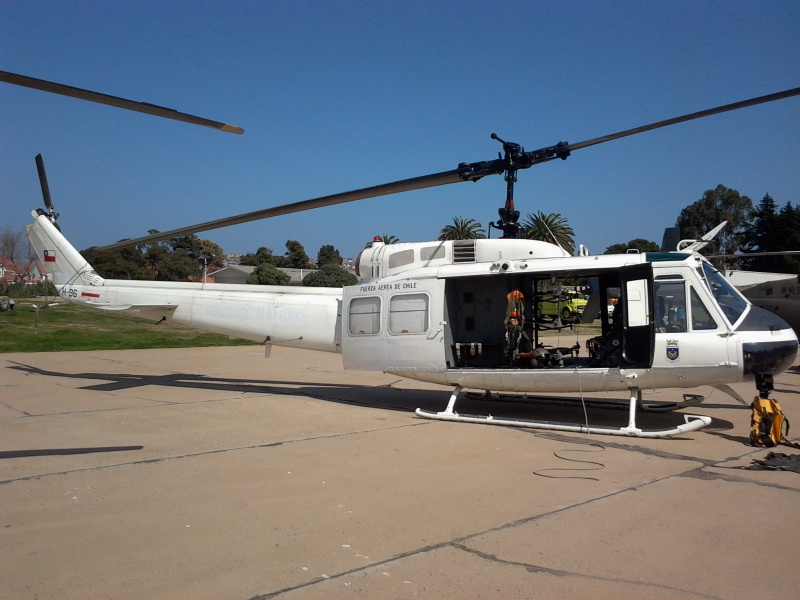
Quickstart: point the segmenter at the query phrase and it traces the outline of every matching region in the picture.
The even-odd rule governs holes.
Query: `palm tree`
[[[482,239],[486,237],[485,232],[481,224],[472,219],[463,219],[460,217],[453,217],[453,225],[448,225],[441,230],[438,240],[442,241],[451,240]]]
[[[522,224],[525,238],[539,240],[556,244],[566,251],[571,255],[574,251],[574,243],[573,239],[574,233],[573,229],[568,225],[567,220],[558,213],[553,213],[545,215],[541,211],[537,211],[536,215],[528,214],[526,219]]]

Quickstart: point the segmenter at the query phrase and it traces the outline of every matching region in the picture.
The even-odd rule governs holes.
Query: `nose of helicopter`
[[[767,373],[774,374],[782,372],[789,368],[794,362],[797,356],[798,348],[798,337],[792,328],[780,317],[760,307],[752,306],[745,318],[734,331],[742,337],[743,363],[743,374],[748,377],[759,373]]]

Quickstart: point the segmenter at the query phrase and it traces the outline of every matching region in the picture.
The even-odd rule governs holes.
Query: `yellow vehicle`
[[[588,301],[588,296],[572,290],[566,290],[559,292],[545,293],[540,302],[538,308],[539,315],[547,317],[560,317],[562,322],[576,320],[583,313]]]

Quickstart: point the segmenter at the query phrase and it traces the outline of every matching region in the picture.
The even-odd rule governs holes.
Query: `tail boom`
[[[69,302],[107,311],[117,311],[157,321],[166,319],[203,330],[264,343],[340,353],[340,318],[341,290],[330,288],[305,288],[301,290],[295,287],[117,280],[101,278],[45,215],[34,211],[35,222],[27,227],[28,238],[48,271],[61,297]]]

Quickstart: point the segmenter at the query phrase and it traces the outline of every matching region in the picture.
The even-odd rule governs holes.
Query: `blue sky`
[[[22,227],[42,201],[33,156],[42,152],[62,229],[79,249],[261,208],[453,169],[458,163],[494,159],[501,146],[489,138],[492,131],[531,150],[565,140],[573,143],[678,115],[800,86],[800,2],[421,2],[144,2],[41,2],[0,0],[0,69],[163,106],[244,127],[240,136],[0,83],[0,227]],[[593,253],[640,236],[657,242],[683,209],[720,183],[758,201],[767,192],[780,204],[800,202],[800,97],[675,126],[577,151],[567,161],[555,161],[520,172],[515,197],[521,212],[560,212]],[[357,202],[200,234],[231,252],[251,252],[264,245],[282,255],[287,239],[298,239],[313,257],[322,244],[333,244],[345,256],[354,256],[375,235],[391,234],[403,241],[431,240],[456,216],[474,218],[487,226],[504,202],[505,182],[498,177]]]

